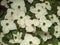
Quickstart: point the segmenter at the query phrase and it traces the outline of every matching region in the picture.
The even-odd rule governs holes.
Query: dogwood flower
[[[25,13],[24,12],[20,12],[18,15],[18,19],[17,22],[19,25],[19,27],[24,28],[25,26],[24,19],[25,21],[24,17],[25,19]]]
[[[57,22],[58,24],[59,21],[55,14],[51,14],[53,15],[49,15],[49,17],[52,23]]]
[[[1,21],[1,25],[3,28],[2,29],[3,33],[7,33],[11,30],[13,30],[17,29],[17,28],[14,22],[10,20],[3,20]]]
[[[40,39],[34,36],[34,37],[30,34],[25,34],[24,40],[22,41],[20,45],[39,45],[40,43]]]
[[[52,24],[51,21],[50,21],[45,18],[43,18],[41,17],[39,21],[39,26],[37,27],[41,27],[42,31],[47,32],[48,32],[48,26],[49,28]]]
[[[12,43],[19,43],[23,40],[21,39],[22,33],[17,32],[17,34],[13,34],[13,39],[10,39],[9,42]]]
[[[52,37],[49,33],[41,32],[40,31],[40,35],[43,40],[46,41],[49,39],[53,38]]]
[[[54,34],[56,37],[57,39],[60,35],[60,22],[56,27],[55,25],[55,30]]]
[[[47,1],[45,1],[45,6],[46,4],[45,8],[48,8],[46,9],[51,10],[51,6],[49,2]]]
[[[33,13],[41,15],[45,15],[48,14],[46,10],[47,9],[42,8],[42,7],[40,3],[37,3],[35,8],[33,7],[30,8],[30,11]]]
[[[39,21],[36,19],[30,20],[32,19],[27,19],[25,20],[26,30],[28,32],[35,32],[36,31],[36,27],[34,27],[39,25]]]
[[[25,5],[24,0],[20,0],[22,1],[13,2],[11,5],[11,8],[22,11],[26,12],[26,8]]]
[[[5,19],[13,20],[13,17],[12,16],[15,10],[11,9],[7,9],[7,15],[6,13]],[[16,13],[15,12],[15,14],[16,14]]]

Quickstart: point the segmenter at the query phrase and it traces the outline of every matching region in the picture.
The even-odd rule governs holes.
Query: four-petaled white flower
[[[7,33],[11,30],[13,30],[17,29],[17,28],[14,22],[10,20],[2,20],[1,23],[3,33]]]
[[[22,31],[21,33],[17,32],[17,34],[13,34],[13,39],[10,39],[9,42],[12,43],[21,43],[22,41],[21,36],[22,38]]]
[[[60,35],[60,23],[56,26],[55,26],[54,30],[55,29],[54,35],[56,36],[57,39]]]
[[[48,14],[46,9],[42,7],[40,3],[38,3],[34,6],[36,6],[34,9],[33,5],[30,9],[31,12],[36,14],[35,15],[36,17],[37,14],[43,16],[41,15],[45,15]]]
[[[41,32],[40,35],[43,40],[46,41],[49,39],[53,38],[52,37],[49,33]]]
[[[30,34],[25,34],[24,40],[22,41],[20,45],[39,45],[40,43],[40,39],[36,37],[34,37]]]
[[[36,19],[30,20],[32,19],[27,19],[25,20],[26,30],[28,32],[35,32],[36,30],[36,26],[40,25],[39,24],[39,21]]]
[[[40,20],[39,18],[39,26],[37,27],[41,27],[42,31],[47,32],[48,32],[48,26],[49,28],[52,24],[51,21],[47,20],[44,16],[41,16]]]
[[[25,12],[26,12],[26,8],[25,5],[24,0],[19,0],[17,1],[18,0],[14,1],[11,5],[11,9],[12,8],[16,10],[19,10]]]

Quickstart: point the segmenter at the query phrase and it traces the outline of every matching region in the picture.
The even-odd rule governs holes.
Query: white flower
[[[54,35],[58,38],[60,35],[60,22],[56,27],[55,25],[55,30]]]
[[[47,32],[48,33],[40,32],[40,35],[43,40],[46,41],[49,39],[51,39],[53,37]]]
[[[39,21],[36,19],[30,20],[32,19],[26,19],[25,22],[26,26],[32,26],[33,23],[34,26],[38,26],[39,25]]]
[[[11,9],[7,9],[7,13],[5,17],[5,19],[13,20],[13,17],[12,16],[15,11],[16,10]],[[16,14],[16,13],[15,12],[15,14]]]
[[[5,17],[5,19],[8,19],[13,21],[16,20],[20,19],[21,16],[25,16],[25,12],[17,10],[9,9],[8,8],[7,13]]]
[[[39,45],[40,43],[40,39],[34,36],[34,37],[30,34],[25,34],[24,40],[22,41],[20,45]]]
[[[46,9],[51,10],[51,6],[49,2],[47,1],[45,1],[45,6],[46,4],[45,8],[48,8]]]
[[[26,30],[28,32],[35,32],[36,31],[36,27],[34,27],[39,25],[39,21],[36,19],[30,20],[32,19],[27,19],[25,20]]]
[[[31,3],[35,0],[28,0],[29,3]]]
[[[57,12],[58,16],[60,16],[60,6],[57,6],[58,11]]]
[[[33,7],[30,8],[30,11],[33,13],[41,15],[46,15],[47,13],[46,9],[42,7],[40,3],[37,3],[35,8]]]
[[[59,21],[55,14],[51,14],[53,15],[49,15],[49,17],[52,23],[57,22],[58,24]]]
[[[3,28],[2,27],[3,33],[7,33],[11,30],[13,30],[17,29],[17,28],[14,22],[10,20],[2,20],[1,23],[1,25]]]
[[[10,39],[9,42],[12,43],[21,43],[22,39],[21,40],[22,33],[17,32],[17,34],[13,34],[13,39]]]
[[[42,31],[47,32],[48,32],[48,26],[49,28],[52,24],[51,21],[50,21],[45,18],[41,17],[39,21],[40,21],[39,26],[37,27],[41,27]]]
[[[25,16],[25,13],[24,12],[20,12],[18,15],[18,19],[17,22],[19,25],[19,27],[24,28],[25,28],[25,21],[24,23],[25,19],[24,20]]]
[[[11,6],[12,8],[18,10],[26,12],[26,8],[25,5],[24,0],[20,0],[22,1],[17,1],[12,3]]]
[[[2,5],[8,8],[9,6],[6,4],[10,2],[6,0],[2,0],[1,2],[1,6]]]

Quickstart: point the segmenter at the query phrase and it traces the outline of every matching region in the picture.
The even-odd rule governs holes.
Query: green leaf
[[[54,38],[52,40],[53,45],[58,45],[58,39]]]
[[[7,44],[9,43],[9,39],[5,37],[4,38],[3,36],[2,41]]]
[[[32,18],[30,19],[36,19],[35,14],[29,11],[27,11],[26,15],[28,15]]]
[[[48,32],[52,35],[54,34],[54,27],[53,26],[48,28]]]

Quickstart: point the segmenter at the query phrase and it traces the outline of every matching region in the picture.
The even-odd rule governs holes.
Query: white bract
[[[36,26],[40,25],[39,24],[39,21],[36,19],[30,20],[32,19],[27,19],[25,20],[26,30],[28,32],[35,32],[36,30]]]
[[[49,17],[52,23],[56,22],[59,23],[59,21],[55,14],[51,14],[53,15],[49,15]]]
[[[42,31],[47,32],[48,32],[48,26],[49,28],[52,24],[51,21],[48,20],[43,16],[42,15],[39,21],[39,26],[37,27],[41,27]]]
[[[29,3],[31,3],[35,0],[28,0]]]
[[[18,19],[17,22],[19,25],[19,27],[24,28],[25,28],[25,22],[24,24],[25,18],[24,20],[25,16],[25,13],[24,12],[20,12],[18,15]]]
[[[57,13],[59,17],[60,15],[60,6],[57,6],[57,11],[58,9]]]
[[[20,45],[39,45],[40,43],[40,39],[34,36],[34,37],[30,34],[25,34],[24,40],[22,41]]]
[[[33,7],[30,8],[30,11],[33,13],[41,15],[46,15],[47,13],[46,9],[44,7],[43,9],[40,3],[37,3],[35,8]]]
[[[14,22],[10,20],[2,20],[1,23],[3,33],[7,33],[11,30],[13,30],[17,29],[17,28]]]
[[[22,34],[22,33],[17,32],[17,34],[13,34],[13,39],[10,39],[9,42],[12,43],[21,43],[22,39],[21,40]]]
[[[16,14],[15,10],[11,9],[7,9],[7,15],[6,13],[5,19],[13,20],[13,19],[12,15],[15,14],[16,16]],[[15,13],[14,14],[14,12],[15,12]]]

